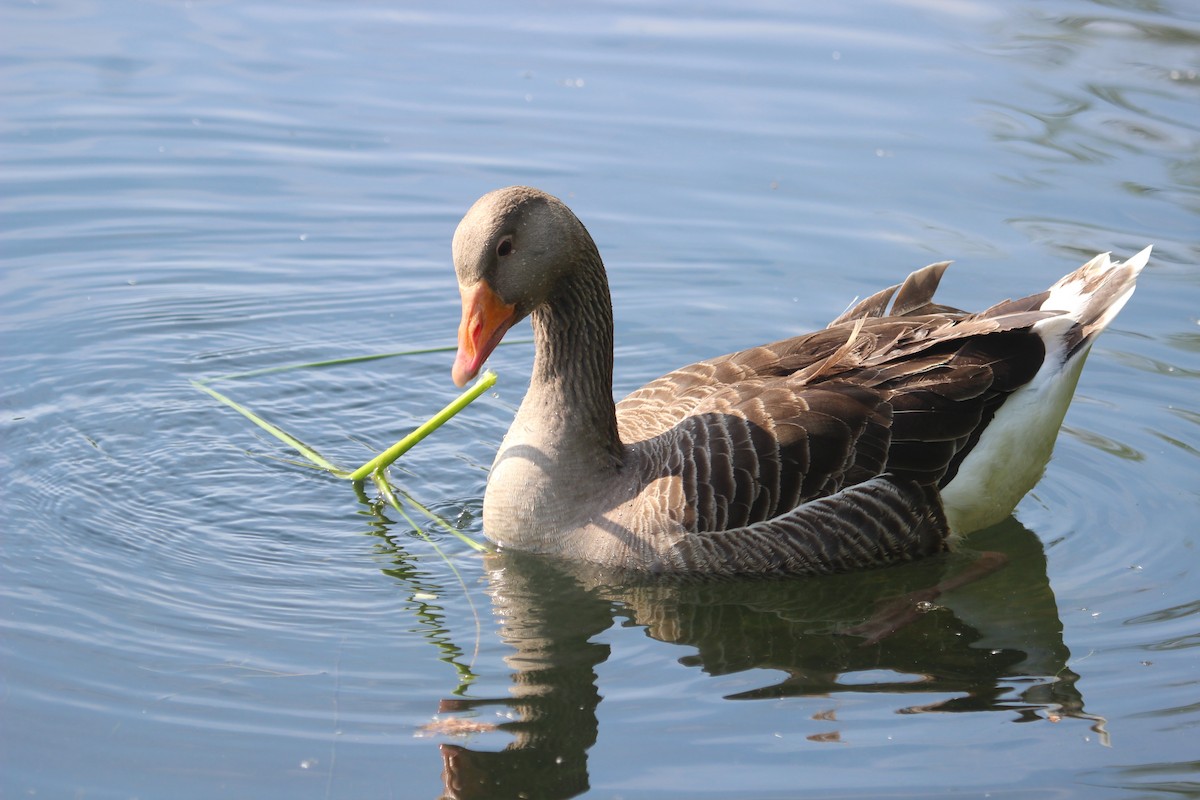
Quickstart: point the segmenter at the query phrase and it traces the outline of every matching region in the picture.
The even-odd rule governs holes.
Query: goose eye
[[[500,257],[505,257],[511,254],[514,249],[512,241],[510,238],[505,238],[497,245],[497,255]]]

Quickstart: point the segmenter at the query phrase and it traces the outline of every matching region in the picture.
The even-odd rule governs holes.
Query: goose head
[[[571,279],[581,262],[596,254],[595,246],[582,224],[560,200],[537,189],[517,186],[493,191],[477,200],[460,222],[453,238],[452,251],[462,303],[462,317],[458,334],[458,351],[452,371],[453,381],[460,387],[473,378],[509,328],[551,301]]]

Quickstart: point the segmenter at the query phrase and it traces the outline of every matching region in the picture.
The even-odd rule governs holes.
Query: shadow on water
[[[609,659],[611,648],[596,637],[616,622],[641,626],[652,638],[688,649],[678,662],[716,676],[766,668],[782,675],[778,680],[725,698],[731,701],[860,693],[885,693],[906,698],[897,713],[1007,712],[1018,722],[1074,717],[1087,720],[1104,742],[1103,718],[1086,713],[1067,649],[1041,542],[1015,519],[971,537],[971,547],[1004,552],[1009,566],[969,586],[950,592],[915,622],[874,645],[844,633],[902,595],[926,587],[963,568],[975,554],[962,553],[893,568],[821,578],[678,583],[660,581],[633,583],[609,574],[509,552],[486,557],[493,616],[502,620],[501,637],[514,651],[505,659],[512,672],[507,696],[486,698],[455,697],[442,700],[438,712],[466,723],[484,708],[504,708],[512,720],[497,727],[514,738],[503,750],[488,751],[441,743],[445,798],[573,797],[589,789],[587,754],[599,736],[597,667]]]

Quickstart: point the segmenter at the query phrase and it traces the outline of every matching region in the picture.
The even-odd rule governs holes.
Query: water
[[[1200,16],[1190,3],[863,3],[827,8],[762,4],[418,7],[363,4],[41,2],[10,3],[0,14],[0,237],[0,381],[4,520],[0,580],[0,795],[16,797],[507,797],[1200,797],[1196,756],[1200,419]],[[972,538],[971,547],[1008,553],[1010,568],[959,591],[899,634],[868,648],[837,632],[868,617],[879,602],[933,583],[960,564],[957,558],[832,579],[682,587],[616,585],[521,558],[484,559],[418,514],[436,548],[395,512],[359,502],[345,483],[290,463],[285,449],[189,382],[256,368],[451,344],[459,315],[448,240],[460,215],[483,191],[521,181],[563,196],[588,225],[608,260],[616,303],[619,394],[681,363],[823,325],[851,301],[930,261],[955,257],[943,297],[972,308],[1042,288],[1095,252],[1156,249],[1136,295],[1093,352],[1048,474],[1008,522]],[[340,367],[296,370],[216,385],[344,465],[355,464],[420,422],[454,395],[445,352]],[[422,502],[476,536],[486,468],[525,385],[531,352],[518,344],[497,351],[498,389],[406,457],[395,479]]]

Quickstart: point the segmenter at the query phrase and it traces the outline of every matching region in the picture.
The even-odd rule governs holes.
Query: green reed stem
[[[349,474],[349,479],[356,482],[365,480],[372,472],[386,468],[402,455],[459,412],[495,384],[497,378],[495,373],[488,369],[476,382],[473,386],[415,430],[387,449]]]
[[[456,352],[457,344],[384,353],[380,353],[303,363],[288,364],[216,376],[192,382],[197,385],[204,385],[216,382],[255,377],[302,369],[332,367],[398,357],[448,352]],[[501,341],[498,346],[506,346],[533,343],[530,339]]]
[[[230,407],[273,436],[288,445],[315,464],[339,477],[347,477],[346,471],[339,468],[324,458],[314,450],[278,427],[260,417],[253,412],[221,393],[197,381],[191,383],[198,389],[208,394],[220,402]]]

